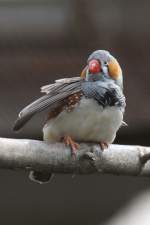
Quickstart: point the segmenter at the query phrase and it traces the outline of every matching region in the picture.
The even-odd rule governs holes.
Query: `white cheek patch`
[[[104,65],[102,68],[104,75],[105,73],[108,77],[108,70],[107,66]]]

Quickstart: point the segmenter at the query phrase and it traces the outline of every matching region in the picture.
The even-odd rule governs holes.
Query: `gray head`
[[[87,81],[96,81],[100,80],[103,81],[112,80],[118,85],[121,87],[123,86],[123,82],[122,71],[120,66],[118,62],[108,51],[104,50],[96,50],[90,55],[87,61],[87,65],[81,74],[81,77]]]

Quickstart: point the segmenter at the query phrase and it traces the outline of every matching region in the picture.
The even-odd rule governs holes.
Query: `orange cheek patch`
[[[114,59],[114,60],[108,63],[108,67],[109,73],[112,78],[116,80],[118,79],[121,74],[122,76],[122,71],[120,66],[118,62],[116,62],[118,61]]]
[[[81,78],[85,79],[86,77],[86,71],[88,67],[87,65],[82,71],[80,77],[81,75]]]

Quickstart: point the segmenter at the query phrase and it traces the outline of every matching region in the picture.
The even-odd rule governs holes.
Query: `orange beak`
[[[95,59],[92,59],[89,63],[89,70],[91,74],[95,74],[100,72],[102,69],[101,70],[101,65],[99,61]]]

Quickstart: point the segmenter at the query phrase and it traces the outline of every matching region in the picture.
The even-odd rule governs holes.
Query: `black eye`
[[[108,61],[107,63],[105,60],[104,65],[108,66]]]

